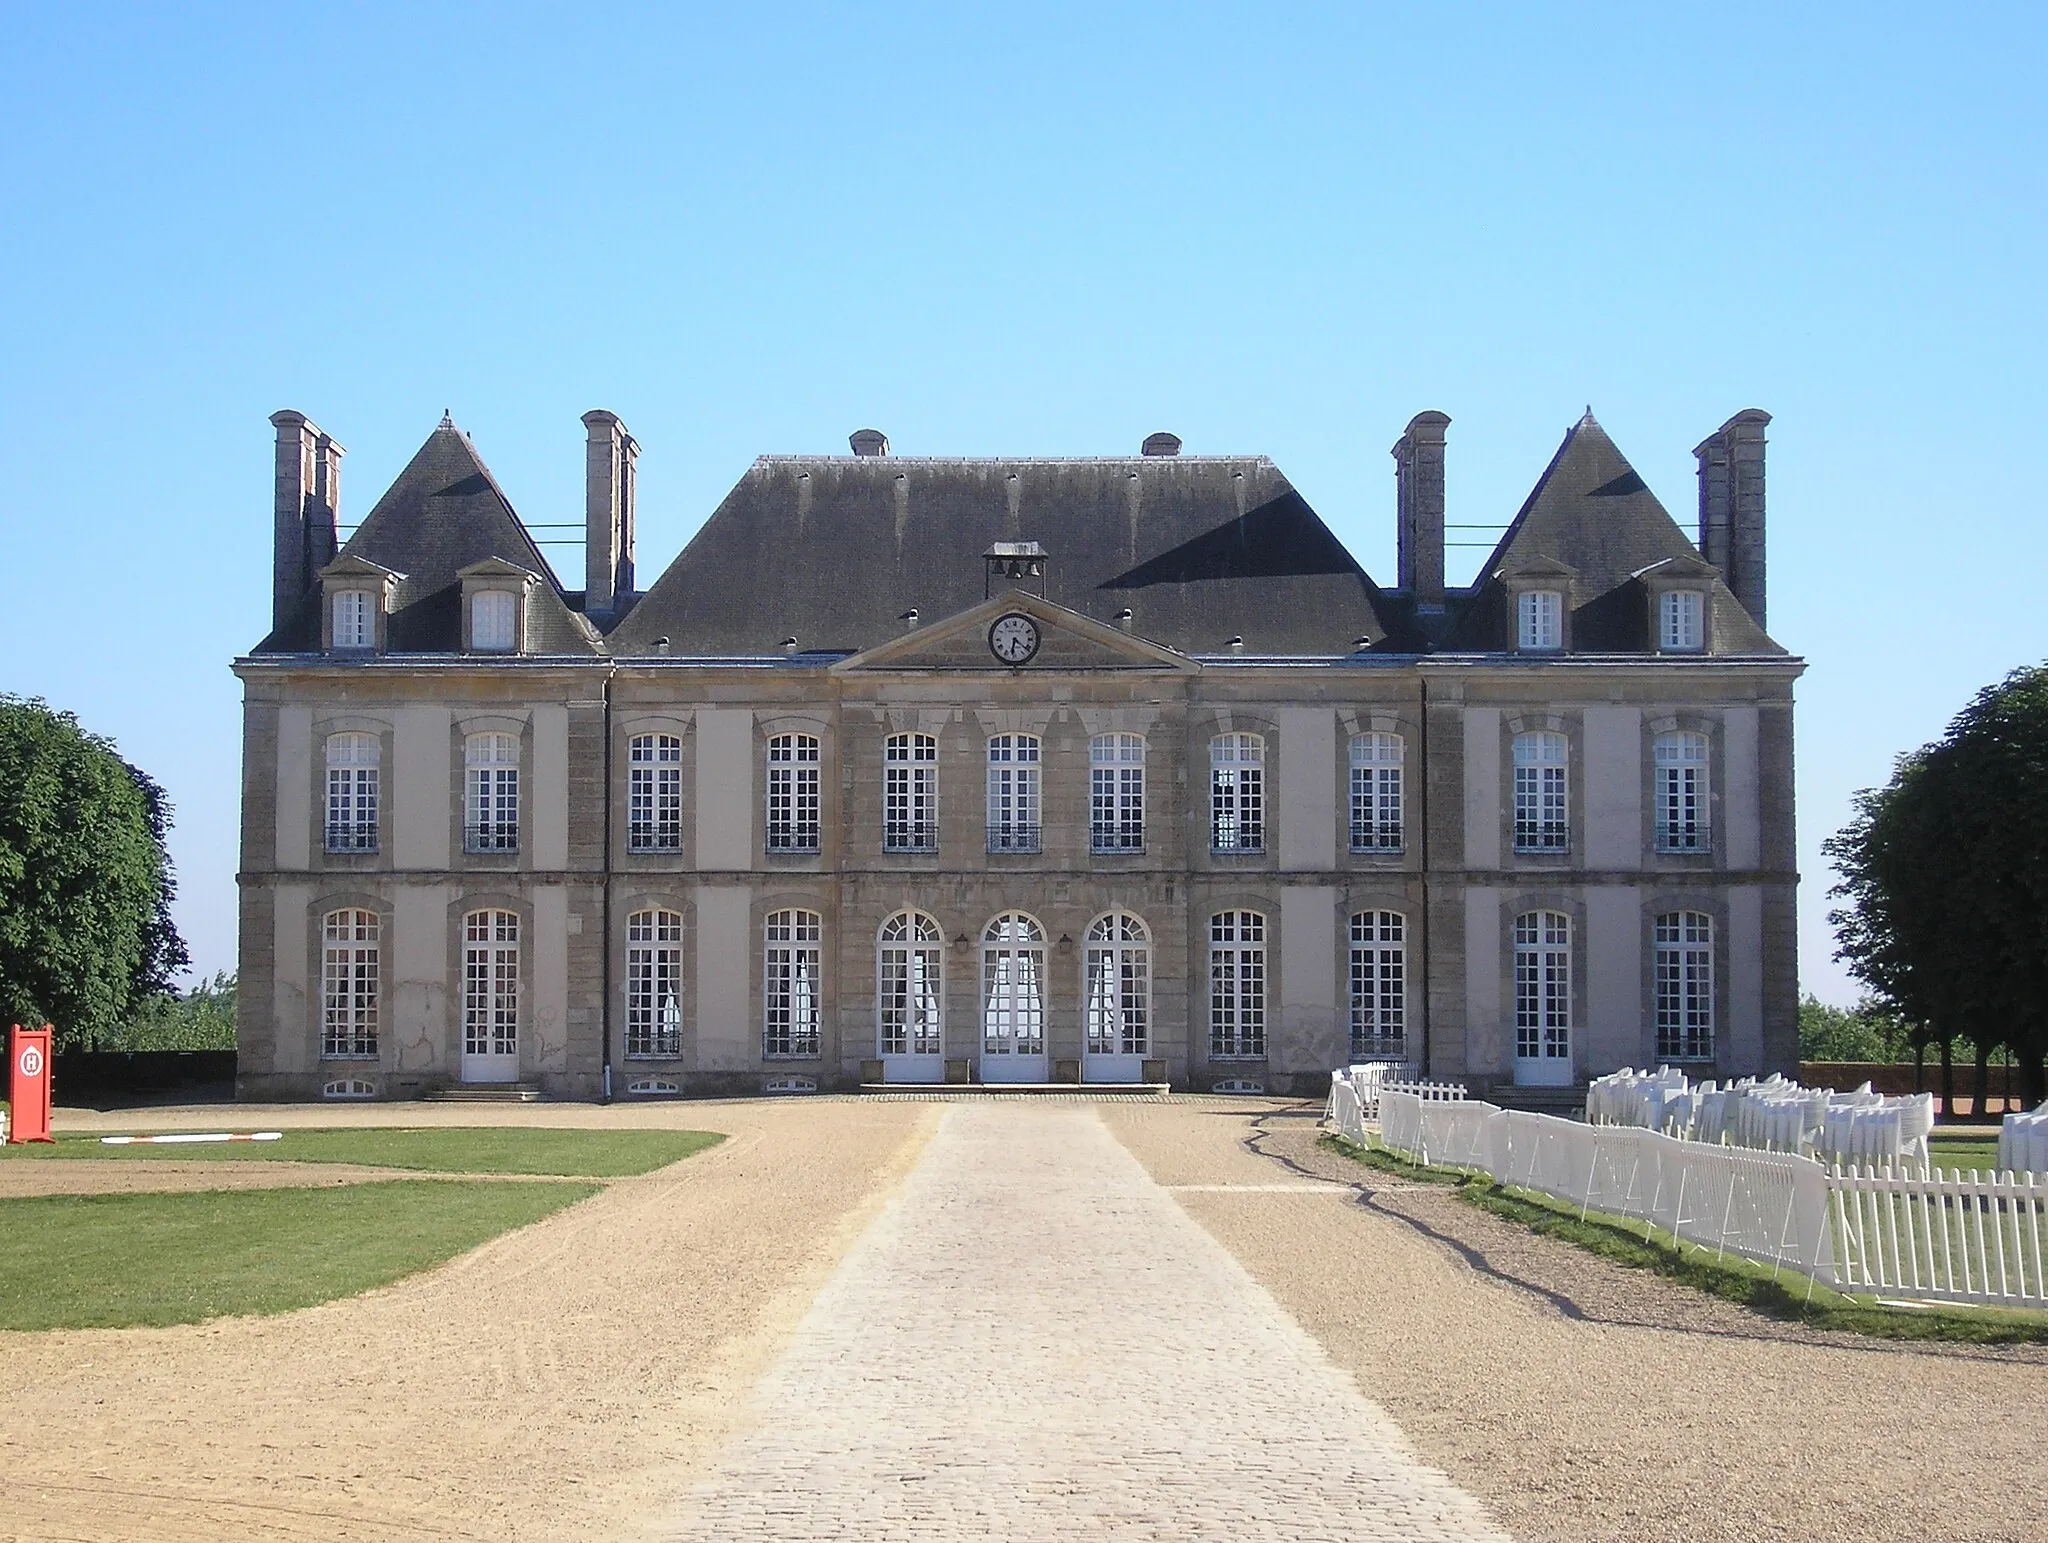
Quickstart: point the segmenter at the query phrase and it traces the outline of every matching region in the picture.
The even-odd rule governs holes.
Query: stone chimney
[[[585,615],[611,616],[633,592],[634,582],[636,460],[639,446],[616,415],[606,410],[593,410],[582,417],[587,433],[586,470],[586,540]]]
[[[284,409],[270,416],[275,432],[273,629],[283,626],[315,584],[315,576],[336,556],[340,469],[344,449],[299,412]]]
[[[1177,457],[1181,452],[1183,442],[1179,437],[1169,432],[1162,431],[1148,435],[1143,441],[1141,447],[1141,455],[1145,457]]]
[[[1439,411],[1426,411],[1416,415],[1392,450],[1397,469],[1398,583],[1419,605],[1441,607],[1445,600],[1446,493],[1445,480],[1446,431],[1451,419]]]
[[[1735,415],[1695,449],[1699,483],[1699,547],[1703,558],[1718,569],[1727,587],[1762,628],[1766,623],[1765,502],[1765,428],[1771,420],[1769,413],[1749,408]]]
[[[850,448],[856,457],[884,457],[890,454],[889,440],[885,434],[876,429],[860,429],[849,435]]]

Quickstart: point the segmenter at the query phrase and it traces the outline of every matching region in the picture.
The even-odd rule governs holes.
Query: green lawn
[[[66,1158],[126,1160],[255,1160],[339,1163],[429,1171],[612,1178],[645,1174],[715,1145],[724,1136],[712,1132],[628,1130],[613,1131],[543,1128],[455,1128],[413,1129],[346,1128],[285,1131],[279,1141],[162,1145],[105,1146],[93,1135],[61,1134],[55,1145],[0,1146],[0,1158]]]
[[[0,1331],[153,1326],[195,1322],[222,1315],[282,1313],[385,1285],[558,1211],[600,1189],[595,1184],[438,1180],[396,1180],[325,1188],[35,1197],[0,1200]]]
[[[1997,1137],[1967,1137],[1948,1135],[1937,1129],[1929,1141],[1930,1163],[1943,1171],[1952,1169],[1990,1171],[1996,1167]]]

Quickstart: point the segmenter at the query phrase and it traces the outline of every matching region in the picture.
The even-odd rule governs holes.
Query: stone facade
[[[1025,982],[1043,1017],[1043,1080],[1158,1077],[1195,1089],[1230,1083],[1308,1094],[1353,1053],[1352,916],[1402,918],[1400,990],[1376,986],[1369,1021],[1396,1022],[1412,1065],[1487,1090],[1517,1077],[1517,917],[1568,917],[1562,955],[1571,1079],[1658,1060],[1657,917],[1707,917],[1711,1008],[1704,1076],[1792,1069],[1797,1055],[1791,692],[1800,664],[1776,649],[1522,653],[1412,641],[1319,655],[1173,647],[1020,587],[843,650],[709,655],[585,624],[577,596],[538,571],[521,640],[556,597],[588,646],[476,653],[465,622],[445,650],[337,652],[318,627],[246,657],[241,938],[241,1095],[410,1097],[462,1079],[527,1082],[563,1098],[849,1086],[878,1075],[974,1079],[986,1074],[984,934],[995,917],[1022,912],[1042,930],[1042,978]],[[904,910],[937,923],[943,1051],[915,1064],[880,1053],[878,934]],[[1136,1058],[1085,1055],[1090,924],[1118,911],[1143,923],[1145,1039]],[[1213,1042],[1212,918],[1247,911],[1262,919],[1262,1044]],[[768,1053],[769,917],[792,910],[820,917],[816,968],[791,1012],[815,1019],[816,1053]],[[1143,848],[1092,851],[1090,743],[1112,733],[1143,740]],[[885,851],[885,740],[894,733],[933,737],[937,832],[932,851]],[[1655,834],[1657,734],[1705,736],[1708,837],[1697,851],[1663,852]],[[1556,850],[1516,851],[1514,740],[1532,731],[1563,735],[1568,815]],[[1036,852],[988,850],[990,738],[1036,737],[1042,834]],[[1263,838],[1252,851],[1220,850],[1212,824],[1212,741],[1252,734],[1263,744]],[[1403,756],[1399,846],[1353,850],[1350,744],[1364,734],[1399,735]],[[778,849],[769,833],[769,740],[789,734],[817,741],[817,850]],[[483,735],[503,735],[518,808],[496,851],[466,840],[466,756]],[[631,744],[667,736],[680,815],[670,850],[635,851]],[[656,1009],[675,1046],[629,1045],[632,970],[628,918],[660,912],[668,928]],[[330,748],[350,734],[378,772],[371,814],[332,803]],[[516,918],[504,990],[477,985],[491,946],[470,936],[476,914]],[[991,657],[989,625],[1011,613],[1031,618],[1038,651],[1017,667]],[[612,571],[630,574],[631,524],[595,517]],[[452,550],[451,575],[485,560],[532,573],[531,551]],[[468,1055],[494,1006],[510,1019],[497,1055]],[[389,569],[402,606],[408,570],[370,550]],[[350,541],[328,582],[348,583]]]

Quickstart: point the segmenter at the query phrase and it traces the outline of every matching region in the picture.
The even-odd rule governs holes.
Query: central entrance
[[[894,1083],[937,1083],[943,1080],[943,936],[935,920],[921,912],[905,911],[888,918],[878,936],[878,1054],[884,1065],[884,1081]]]
[[[493,909],[474,912],[465,918],[463,1032],[460,1077],[464,1083],[515,1081],[518,1075],[518,1012],[520,973],[520,919],[515,912]]]
[[[1008,912],[996,917],[985,930],[983,941],[982,1000],[983,1045],[979,1072],[984,1083],[1045,1083],[1049,1078],[1045,1033],[1045,933],[1039,922],[1022,912]]]
[[[1096,919],[1087,931],[1084,984],[1084,1034],[1082,1080],[1089,1083],[1135,1083],[1141,1080],[1144,1059],[1149,1053],[1149,935],[1141,919],[1126,911],[1114,911]]]

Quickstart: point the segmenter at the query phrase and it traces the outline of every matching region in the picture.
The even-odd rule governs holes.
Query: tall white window
[[[1145,1056],[1149,1054],[1149,934],[1143,922],[1130,912],[1116,911],[1094,920],[1086,934],[1084,1028],[1086,1048],[1089,1055]]]
[[[1405,918],[1399,913],[1388,911],[1363,911],[1350,918],[1350,1051],[1353,1058],[1384,1057],[1405,1058]]]
[[[1263,768],[1265,744],[1262,736],[1249,733],[1233,733],[1216,736],[1210,743],[1211,775],[1211,845],[1216,852],[1256,852],[1264,850]]]
[[[932,734],[902,733],[886,737],[884,765],[884,850],[894,852],[928,852],[937,850],[936,774],[937,740]]]
[[[1090,850],[1099,853],[1142,851],[1145,843],[1144,810],[1145,740],[1137,734],[1115,733],[1095,736],[1090,743],[1091,777]]]
[[[820,1052],[821,918],[818,913],[795,909],[770,912],[765,925],[764,997],[765,1009],[763,1052],[768,1057],[816,1057]]]
[[[1668,651],[1697,651],[1703,647],[1704,596],[1702,592],[1691,590],[1669,590],[1659,596],[1659,632],[1661,649]]]
[[[1685,911],[1657,915],[1654,922],[1655,979],[1655,1009],[1658,1057],[1667,1060],[1712,1060],[1715,1052],[1713,969],[1713,918],[1701,912]]]
[[[1525,590],[1518,595],[1518,647],[1527,650],[1556,650],[1562,646],[1562,592],[1546,590]]]
[[[1026,914],[1013,912],[997,916],[985,930],[983,941],[983,1018],[984,1054],[992,1056],[1039,1056],[1045,1054],[1045,934],[1038,922]]]
[[[367,909],[345,908],[328,913],[323,920],[322,1000],[322,1057],[373,1059],[378,1056],[378,1009],[380,966],[380,924],[378,914]]]
[[[803,734],[784,734],[771,737],[767,742],[766,815],[766,846],[771,851],[816,852],[820,844],[820,747],[818,738]]]
[[[509,590],[478,590],[471,595],[471,648],[476,651],[513,651],[516,646],[516,613],[518,597]]]
[[[520,924],[517,914],[506,910],[480,910],[465,917],[463,1004],[464,1054],[471,1056],[514,1056],[517,1052],[520,981]]]
[[[628,769],[628,848],[635,853],[675,852],[681,847],[681,742],[679,736],[663,734],[635,735],[629,742]]]
[[[1266,918],[1256,911],[1226,911],[1212,916],[1210,954],[1211,1059],[1257,1059],[1266,1055]]]
[[[1513,746],[1514,778],[1514,848],[1524,852],[1564,851],[1569,847],[1568,784],[1568,741],[1562,733],[1542,731],[1516,735]]]
[[[682,916],[660,908],[631,913],[627,922],[626,994],[626,1056],[675,1058],[681,1051]]]
[[[1669,852],[1704,852],[1712,847],[1708,796],[1709,740],[1703,733],[1673,732],[1658,735],[1654,742],[1654,807],[1655,841],[1658,850]]]
[[[943,936],[934,920],[921,912],[905,911],[888,918],[878,934],[878,1054],[885,1056],[916,1055],[937,1056],[943,1053]]]
[[[1399,851],[1403,844],[1403,740],[1398,734],[1377,732],[1354,736],[1350,742],[1350,842],[1353,852]]]
[[[519,744],[516,736],[506,733],[480,733],[469,736],[465,743],[466,778],[465,849],[476,853],[517,851],[518,843],[519,793]]]
[[[988,742],[987,792],[987,851],[1035,853],[1040,850],[1040,739],[1028,734],[994,735]]]
[[[373,598],[371,592],[362,590],[339,590],[332,595],[331,643],[334,649],[369,649],[375,646]]]
[[[1518,915],[1515,922],[1514,953],[1516,1056],[1525,1059],[1569,1057],[1572,1008],[1570,917],[1558,912],[1536,911]]]
[[[327,775],[324,844],[328,852],[374,852],[378,846],[380,751],[378,736],[367,733],[343,733],[329,736],[326,742]]]

